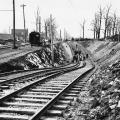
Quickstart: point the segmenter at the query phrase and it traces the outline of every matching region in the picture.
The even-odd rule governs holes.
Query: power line
[[[16,45],[15,32],[15,0],[13,0],[13,10],[0,10],[0,12],[9,12],[13,11],[13,49],[16,49],[17,48]]]

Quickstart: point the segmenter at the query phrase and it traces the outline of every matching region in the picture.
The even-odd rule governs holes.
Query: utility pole
[[[24,37],[26,43],[26,27],[25,16],[24,7],[27,5],[23,4],[20,6],[23,7],[23,14],[24,26]]]
[[[36,18],[36,32],[38,32],[38,18]]]
[[[52,62],[52,66],[54,66],[54,59],[53,46],[53,39],[52,26],[52,15],[50,15],[50,32],[51,44],[51,52]]]
[[[83,26],[83,40],[84,38],[84,24]]]
[[[39,16],[39,27],[40,39],[41,41],[41,16]]]
[[[61,28],[60,31],[60,41],[62,41],[61,34]]]
[[[15,0],[13,0],[13,36],[14,40],[13,45],[13,49],[16,49],[17,48],[15,44],[16,44],[15,33]]]
[[[10,30],[10,25],[9,28],[9,35],[11,33]]]
[[[66,38],[66,32],[64,27],[64,41]]]
[[[47,23],[45,21],[45,37],[47,40]]]
[[[14,12],[13,13],[13,32],[12,30],[13,38],[13,49],[17,49],[16,45],[15,32],[15,0],[13,0],[13,4],[12,2],[13,6],[13,10],[1,10],[0,11],[4,12],[3,11],[5,12],[10,11]],[[10,30],[10,27],[9,28]],[[10,31],[9,32],[10,34]]]

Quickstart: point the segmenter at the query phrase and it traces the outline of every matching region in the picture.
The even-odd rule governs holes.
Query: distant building
[[[4,33],[0,33],[0,40],[6,40],[13,39],[13,35]]]
[[[26,35],[26,39],[28,36],[28,29],[23,30],[25,29],[15,29],[15,35],[17,40],[24,41],[25,39],[25,33]],[[13,36],[13,30],[12,28],[11,33]]]
[[[0,33],[0,44],[2,44],[11,45],[13,42],[13,35],[4,33]]]

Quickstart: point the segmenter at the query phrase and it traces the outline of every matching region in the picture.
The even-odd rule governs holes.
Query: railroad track
[[[60,67],[51,69],[50,68],[46,69],[42,69],[37,71],[32,71],[32,73],[29,73],[29,70],[27,74],[20,75],[14,78],[8,79],[6,79],[0,78],[0,98],[5,96],[23,87],[32,83],[39,80],[37,79],[39,78],[43,78],[45,76],[49,76],[47,75],[53,74],[57,72],[63,71],[66,66],[68,68],[73,66],[76,64],[71,64],[67,65],[63,67],[64,66]]]
[[[71,73],[76,74],[81,74],[75,77],[77,78],[73,79],[72,78],[72,82],[69,83],[62,91],[57,94],[53,100],[52,100],[44,107],[31,118],[30,120],[59,120],[59,117],[63,117],[64,115],[64,111],[68,106],[68,104],[69,106],[76,97],[77,99],[77,97],[79,93],[82,89],[86,83],[88,79],[85,79],[86,76],[89,77],[95,72],[94,68],[96,67],[94,66],[90,67],[90,66],[87,68],[83,68],[83,71],[78,70]],[[69,77],[69,74],[66,74],[65,77],[64,76],[64,74],[62,77],[64,78],[67,78],[66,81],[70,81],[72,76]],[[57,79],[62,79],[60,75],[60,77]],[[64,79],[63,80],[64,82]]]
[[[13,92],[8,95],[4,96],[0,98],[0,119],[5,120],[27,120],[31,118],[40,108],[40,106],[45,104],[51,100],[59,91],[60,90],[64,87],[66,86],[67,82],[65,81],[60,82],[60,79],[59,81],[62,87],[56,90],[55,85],[59,84],[58,83],[58,81],[55,82],[55,79],[50,77],[55,77],[57,75],[63,74],[65,72],[70,71],[74,69],[78,69],[78,65],[75,66],[70,66],[65,69],[65,68],[60,71],[57,71],[51,75],[50,75],[46,77],[40,78],[34,82],[30,83],[32,84],[27,85],[20,89]],[[52,82],[54,82],[53,88],[51,88]],[[45,93],[45,86],[47,86],[47,90]],[[39,93],[35,92],[35,90],[39,90]],[[40,92],[41,90],[41,94]],[[31,96],[33,97],[30,97]]]
[[[71,64],[65,64],[64,66],[62,65],[58,67],[54,67],[42,68],[38,68],[27,70],[22,70],[12,71],[8,72],[0,73],[0,77],[4,77],[5,75],[5,77],[11,75],[15,75],[20,73],[21,74],[26,74],[38,72],[42,71],[40,72],[50,70],[56,70],[60,68],[65,68],[63,67],[67,66]]]
[[[28,51],[26,50],[23,51],[21,51],[15,52],[17,51],[13,52],[12,52],[6,55],[5,54],[1,56],[3,57],[0,58],[0,60],[3,60],[9,57],[12,59],[13,59],[13,56],[17,55],[21,55],[21,56],[25,54],[24,52],[26,52],[27,55]],[[31,52],[30,50],[29,52]]]
[[[6,45],[2,46],[0,46],[0,50],[5,49],[12,48],[12,46]],[[31,44],[27,43],[26,44],[18,46],[19,47],[24,47],[29,45]]]
[[[1,58],[0,56],[0,60],[5,60],[4,63],[6,60],[6,58],[13,59],[13,56],[16,57],[22,56],[31,52],[32,52],[31,48],[27,48],[23,50],[22,51],[22,47],[21,50],[16,50],[18,51],[13,50],[10,48],[5,48],[7,49],[2,49],[4,50],[0,52]],[[41,49],[39,48],[34,48],[34,51]],[[10,51],[11,51],[11,52],[10,53]]]
[[[82,66],[78,66],[78,63],[77,65],[65,68],[60,71],[57,71],[51,75],[48,76],[43,78],[38,78],[38,80],[12,93],[4,97],[0,98],[0,119],[5,120],[40,120],[40,116],[44,115],[46,110],[57,101],[58,98],[69,88],[79,80],[79,76],[84,74],[89,71],[94,67],[88,62],[87,63],[86,67],[79,69]],[[75,91],[71,88],[72,89],[69,93],[69,95],[71,95],[75,93],[79,93],[78,92],[76,89]],[[58,102],[64,105],[65,101],[66,100],[62,100]],[[71,71],[71,73],[67,73],[63,75],[63,73],[70,71],[69,72]],[[77,88],[79,88],[79,84],[78,86],[76,85]],[[49,114],[49,112],[47,111],[48,113],[46,114]],[[72,76],[69,75],[72,74]],[[59,106],[58,104],[57,107]],[[59,74],[59,78],[58,76]]]

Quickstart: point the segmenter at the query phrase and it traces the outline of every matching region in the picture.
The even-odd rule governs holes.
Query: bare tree
[[[111,13],[110,15],[111,5],[108,5],[106,8],[106,10],[102,9],[100,5],[99,9],[95,14],[94,20],[92,22],[92,30],[94,34],[94,39],[100,39],[101,31],[102,30],[104,30],[104,38],[116,35],[118,36],[118,38],[116,38],[120,40],[120,17],[119,19],[114,11],[113,16]],[[103,19],[104,21],[104,26],[103,23]],[[82,25],[81,25],[82,27],[84,26]],[[104,27],[104,29],[101,28]],[[84,28],[83,29],[84,31]]]
[[[116,15],[115,11],[114,14],[110,16],[109,14],[108,19],[107,19],[107,24],[106,24],[106,36],[114,36],[115,34],[117,34],[117,31],[119,31],[117,30],[118,27],[117,26],[119,25],[118,23],[120,23],[118,22],[118,19]],[[117,23],[118,22],[118,23]]]
[[[36,31],[41,33],[41,18],[39,9],[38,7],[37,12],[35,15],[35,21],[36,27]]]
[[[100,34],[99,21],[99,16],[96,12],[95,14],[95,17],[92,24],[93,28],[94,35],[94,39],[98,39],[98,37],[99,35],[97,34]]]
[[[100,8],[102,7],[100,5],[98,12],[95,13],[95,17],[92,24],[93,26],[94,35],[94,39],[100,39],[101,30],[102,22],[103,15],[104,9]]]
[[[120,30],[120,18],[117,18],[116,22],[115,33],[116,34],[118,34]]]
[[[100,28],[99,27],[99,14],[96,13],[95,16],[95,33],[96,39],[99,39]]]
[[[93,31],[94,39],[96,39],[96,23],[94,19],[93,24]]]
[[[64,29],[64,40],[71,39],[71,36],[65,28]]]
[[[104,17],[105,21],[105,25],[104,34],[104,38],[106,38],[106,34],[108,25],[109,13],[110,13],[111,5],[109,5],[108,7],[107,5],[106,12],[106,13]]]
[[[50,18],[48,18],[44,21],[45,23],[45,30],[46,38],[50,39],[50,33],[51,35],[50,30]],[[53,39],[56,38],[57,31],[57,27],[56,23],[55,18],[52,18],[52,27],[51,25],[52,29],[51,27],[52,31]]]
[[[117,22],[117,17],[115,11],[113,17],[113,22],[112,31],[112,35],[115,35],[115,30]]]
[[[111,34],[113,26],[113,18],[114,17],[110,16],[109,15],[106,27],[106,34],[107,38],[109,36],[111,36]]]
[[[98,39],[100,39],[101,27],[102,22],[103,12],[104,10],[100,7],[102,6],[99,7],[98,18],[99,16],[98,21]]]
[[[95,26],[95,20],[93,20],[91,24],[92,25],[92,29],[89,30],[93,31],[93,38],[95,39],[96,38],[95,33],[96,33]]]
[[[116,27],[115,34],[118,34],[118,41],[120,41],[120,18],[117,18],[116,23]]]
[[[48,22],[44,21],[45,25],[45,39],[48,39],[48,28],[47,23]]]
[[[86,21],[85,18],[82,24],[80,24],[82,29],[83,34],[83,38],[84,40],[84,35],[85,31],[84,33],[85,29],[85,25]]]

